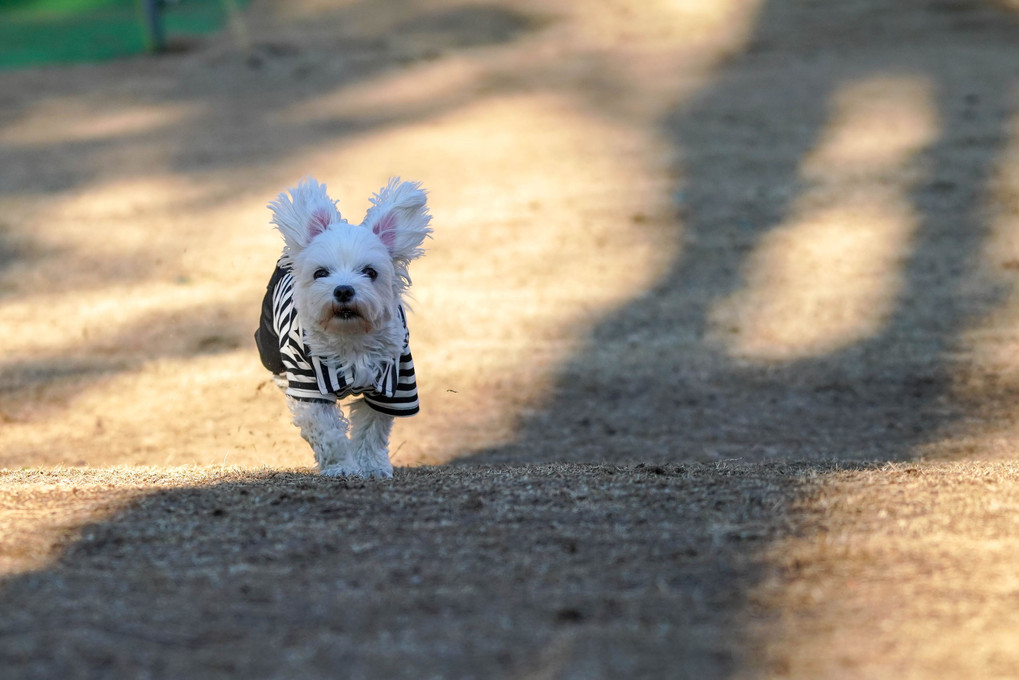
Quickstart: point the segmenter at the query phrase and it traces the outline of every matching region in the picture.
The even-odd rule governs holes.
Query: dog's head
[[[295,305],[305,327],[332,335],[369,334],[389,323],[404,291],[410,284],[408,264],[423,253],[422,242],[431,233],[425,194],[417,184],[393,179],[372,198],[372,205],[361,225],[353,225],[343,219],[325,187],[313,179],[306,179],[288,192],[281,193],[269,206],[273,214],[272,221],[285,240],[282,261],[293,272]]]

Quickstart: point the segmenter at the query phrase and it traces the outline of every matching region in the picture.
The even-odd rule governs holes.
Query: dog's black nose
[[[355,295],[355,291],[354,287],[347,285],[340,285],[335,287],[333,292],[335,298],[338,302],[345,303],[353,299]]]

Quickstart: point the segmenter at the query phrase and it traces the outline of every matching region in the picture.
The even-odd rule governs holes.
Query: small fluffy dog
[[[324,185],[308,178],[269,204],[273,223],[284,239],[284,248],[264,297],[259,328],[255,335],[262,363],[273,373],[275,382],[284,390],[293,421],[313,450],[319,472],[332,476],[392,477],[392,467],[387,450],[394,417],[417,414],[419,406],[403,300],[410,283],[408,264],[423,254],[422,243],[431,232],[425,194],[418,184],[394,179],[372,198],[372,205],[360,226],[344,221]],[[360,397],[351,403],[349,421],[338,402],[348,396]]]

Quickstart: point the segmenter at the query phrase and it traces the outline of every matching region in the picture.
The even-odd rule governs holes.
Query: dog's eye
[[[318,268],[313,275],[314,279],[317,279],[329,276],[330,272],[325,268]]]
[[[362,275],[363,274],[373,281],[377,278],[378,274],[376,270],[370,266],[366,266],[362,271]]]

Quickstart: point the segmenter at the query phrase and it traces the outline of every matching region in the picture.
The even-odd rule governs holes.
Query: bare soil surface
[[[307,678],[1010,678],[1019,676],[1016,426],[1019,245],[1019,6],[1009,0],[564,1],[254,2],[228,35],[176,46],[170,54],[115,63],[0,73],[0,658],[6,678]],[[268,225],[267,201],[306,174],[322,179],[355,221],[390,174],[421,181],[429,191],[436,236],[413,270],[415,301],[410,329],[424,410],[395,429],[392,482],[321,479],[256,355],[252,338],[262,293],[281,244]]]

